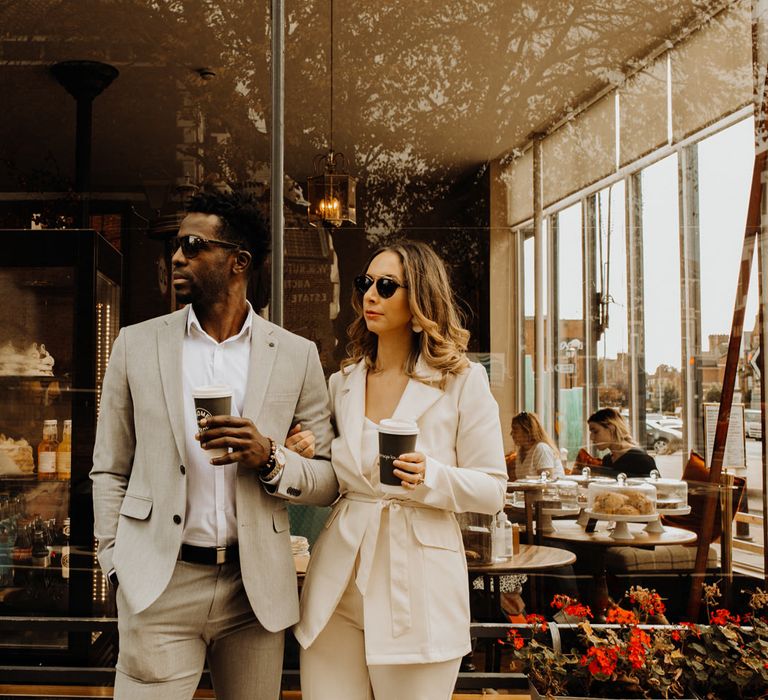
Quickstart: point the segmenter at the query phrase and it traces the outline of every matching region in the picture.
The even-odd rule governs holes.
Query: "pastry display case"
[[[58,626],[24,625],[23,619],[101,615],[104,611],[106,589],[94,557],[90,471],[101,384],[111,348],[120,326],[121,256],[105,239],[90,230],[0,230],[0,300],[0,532],[0,616],[19,618],[19,626],[0,635],[0,659],[6,662],[34,654],[38,660],[83,654],[92,637],[67,631]]]
[[[600,482],[593,482],[588,485],[588,511],[603,516],[641,516],[652,515],[656,513],[656,488],[648,482],[631,483],[627,480],[625,474],[619,474],[616,481],[608,483]]]
[[[628,483],[648,483],[654,486],[657,492],[656,505],[657,510],[667,512],[677,511],[688,506],[688,484],[684,480],[669,478],[662,478],[658,470],[652,470],[648,478],[640,479],[628,479]]]

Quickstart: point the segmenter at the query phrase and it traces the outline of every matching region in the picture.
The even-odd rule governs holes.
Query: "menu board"
[[[746,468],[746,455],[744,421],[744,404],[738,403],[732,405],[722,468]],[[707,467],[711,466],[711,461],[720,403],[704,403],[705,460]]]

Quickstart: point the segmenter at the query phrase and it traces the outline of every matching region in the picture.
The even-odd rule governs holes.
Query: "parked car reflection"
[[[678,418],[654,414],[647,414],[646,419],[646,449],[655,451],[658,454],[670,454],[680,449],[682,445],[682,420]]]
[[[680,418],[659,413],[647,413],[645,429],[645,449],[660,455],[673,453],[682,448],[682,432],[683,422]],[[628,413],[625,409],[620,412],[624,418],[629,421]]]
[[[744,413],[745,423],[745,434],[747,438],[753,438],[758,440],[762,439],[762,430],[760,410],[758,409],[745,409]]]

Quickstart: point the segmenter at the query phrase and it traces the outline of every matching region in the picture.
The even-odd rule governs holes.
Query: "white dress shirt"
[[[183,543],[206,547],[233,545],[237,540],[236,503],[235,498],[237,463],[217,467],[209,463],[211,458],[194,437],[198,430],[192,391],[194,387],[213,384],[230,386],[233,390],[232,415],[242,415],[250,358],[253,310],[248,303],[248,315],[239,333],[219,343],[204,332],[190,304],[182,352],[183,396],[184,406],[187,483],[186,516],[182,538]]]

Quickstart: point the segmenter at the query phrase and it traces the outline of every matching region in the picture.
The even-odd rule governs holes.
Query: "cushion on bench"
[[[605,562],[606,570],[613,573],[638,572],[693,572],[697,551],[697,546],[677,545],[664,545],[653,548],[644,548],[627,546],[611,547],[607,549]],[[709,546],[706,567],[710,570],[718,568],[718,555],[716,546]]]

